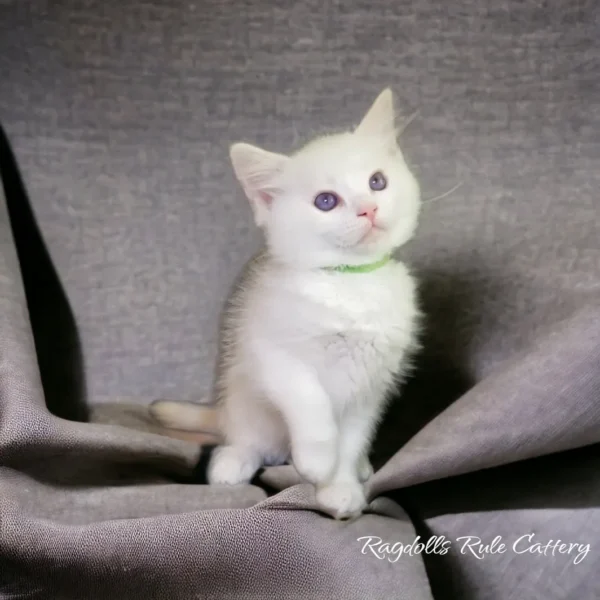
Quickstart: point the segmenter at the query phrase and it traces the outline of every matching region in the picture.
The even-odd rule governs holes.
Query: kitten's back
[[[221,316],[219,344],[211,403],[207,404],[162,400],[154,402],[150,407],[150,416],[165,429],[164,434],[174,437],[179,437],[174,430],[183,431],[207,432],[216,435],[221,433],[220,416],[224,393],[225,382],[229,370],[234,367],[238,358],[237,347],[246,314],[248,295],[259,276],[266,268],[270,260],[267,250],[262,250],[247,262],[232,287]]]

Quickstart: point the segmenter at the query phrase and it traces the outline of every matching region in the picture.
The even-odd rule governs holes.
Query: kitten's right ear
[[[230,156],[235,174],[250,202],[254,215],[255,222],[259,227],[263,225],[269,210],[273,197],[278,191],[277,181],[289,158],[285,155],[269,152],[246,143],[237,143],[230,146]]]
[[[361,135],[376,136],[386,138],[396,138],[394,123],[395,123],[395,116],[393,92],[390,88],[386,88],[378,96],[360,123],[355,129],[355,133]]]

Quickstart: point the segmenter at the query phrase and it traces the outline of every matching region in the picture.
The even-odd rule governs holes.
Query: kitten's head
[[[416,227],[420,204],[418,184],[406,164],[397,142],[392,92],[388,88],[381,93],[359,125],[351,132],[321,137],[311,142],[291,156],[272,153],[244,143],[233,144],[230,152],[234,170],[251,204],[257,225],[264,230],[271,253],[283,262],[306,267],[324,267],[345,264],[357,265],[377,261],[410,239]]]

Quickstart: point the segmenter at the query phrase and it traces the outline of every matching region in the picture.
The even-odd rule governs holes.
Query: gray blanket
[[[596,600],[600,595],[600,5],[596,0],[465,2],[368,0],[333,1],[113,0],[0,0],[0,94],[2,198],[0,204],[0,597],[51,599],[325,599]],[[378,470],[370,484],[370,512],[352,522],[336,522],[315,510],[312,487],[299,483],[291,466],[266,469],[251,485],[229,488],[202,485],[206,453],[192,443],[159,436],[145,420],[145,405],[157,397],[199,401],[207,396],[214,362],[220,305],[234,276],[259,243],[227,160],[227,144],[243,138],[284,152],[315,131],[346,126],[357,119],[385,85],[394,87],[405,115],[420,111],[403,135],[404,149],[421,181],[425,200],[461,184],[459,190],[425,206],[417,238],[401,253],[418,275],[427,324],[416,372],[392,404],[372,455]]]

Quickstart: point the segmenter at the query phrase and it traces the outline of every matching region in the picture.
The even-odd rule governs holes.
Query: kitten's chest
[[[343,363],[349,367],[355,362],[357,368],[373,366],[389,367],[389,363],[393,363],[412,340],[416,314],[414,282],[402,264],[391,264],[376,272],[357,274],[341,274],[318,276],[294,283],[294,292],[289,294],[286,304],[288,314],[283,323],[283,334],[292,344],[297,343],[304,346],[318,360],[332,366]]]
[[[324,324],[322,339],[325,343],[328,363],[332,365],[345,364],[358,370],[362,368],[372,370],[391,369],[411,340],[415,310],[412,286],[403,285],[395,281],[375,281],[373,286],[363,286],[360,281],[346,282],[338,294],[327,298],[325,304],[328,317]]]
[[[315,338],[307,358],[311,360],[330,396],[345,404],[348,397],[374,399],[382,397],[402,369],[407,349],[413,344],[416,313],[413,279],[401,277],[405,272],[400,270],[401,276],[375,278],[371,281],[363,280],[359,277],[344,280],[336,292],[322,296],[322,307],[326,316],[321,323],[321,333]]]

